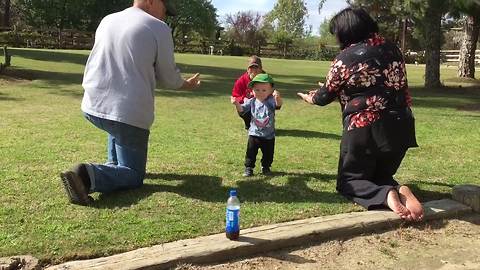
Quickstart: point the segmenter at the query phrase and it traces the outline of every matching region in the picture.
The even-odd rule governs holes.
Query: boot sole
[[[82,197],[79,193],[82,191],[76,190],[79,188],[76,188],[74,183],[73,182],[73,178],[76,177],[73,172],[69,171],[63,173],[61,173],[60,176],[67,195],[71,203],[81,205],[87,205],[93,200],[90,196],[86,195],[86,198],[80,198]]]

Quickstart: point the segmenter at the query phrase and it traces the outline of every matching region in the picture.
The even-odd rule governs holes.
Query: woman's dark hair
[[[352,44],[357,43],[370,37],[372,33],[376,33],[379,31],[377,22],[362,8],[346,8],[338,13],[331,19],[329,27],[330,33],[336,36],[336,37],[342,50]]]

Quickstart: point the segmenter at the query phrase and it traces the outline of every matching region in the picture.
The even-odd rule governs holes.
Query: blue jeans
[[[100,118],[84,113],[84,115],[92,124],[108,133],[108,160],[106,164],[87,164],[87,169],[91,182],[91,187],[90,192],[99,192],[106,193],[118,190],[129,189],[140,187],[143,183],[146,171],[147,154],[149,134],[149,130],[143,129],[119,122]]]

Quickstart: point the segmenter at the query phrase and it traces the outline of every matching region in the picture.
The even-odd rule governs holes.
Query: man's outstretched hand
[[[195,89],[199,87],[201,83],[200,77],[200,73],[196,73],[196,74],[189,78],[185,80],[185,81],[181,88],[184,89]]]

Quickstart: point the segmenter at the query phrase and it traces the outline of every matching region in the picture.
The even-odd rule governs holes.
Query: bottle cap
[[[237,190],[235,189],[231,189],[230,192],[230,196],[237,196]]]

